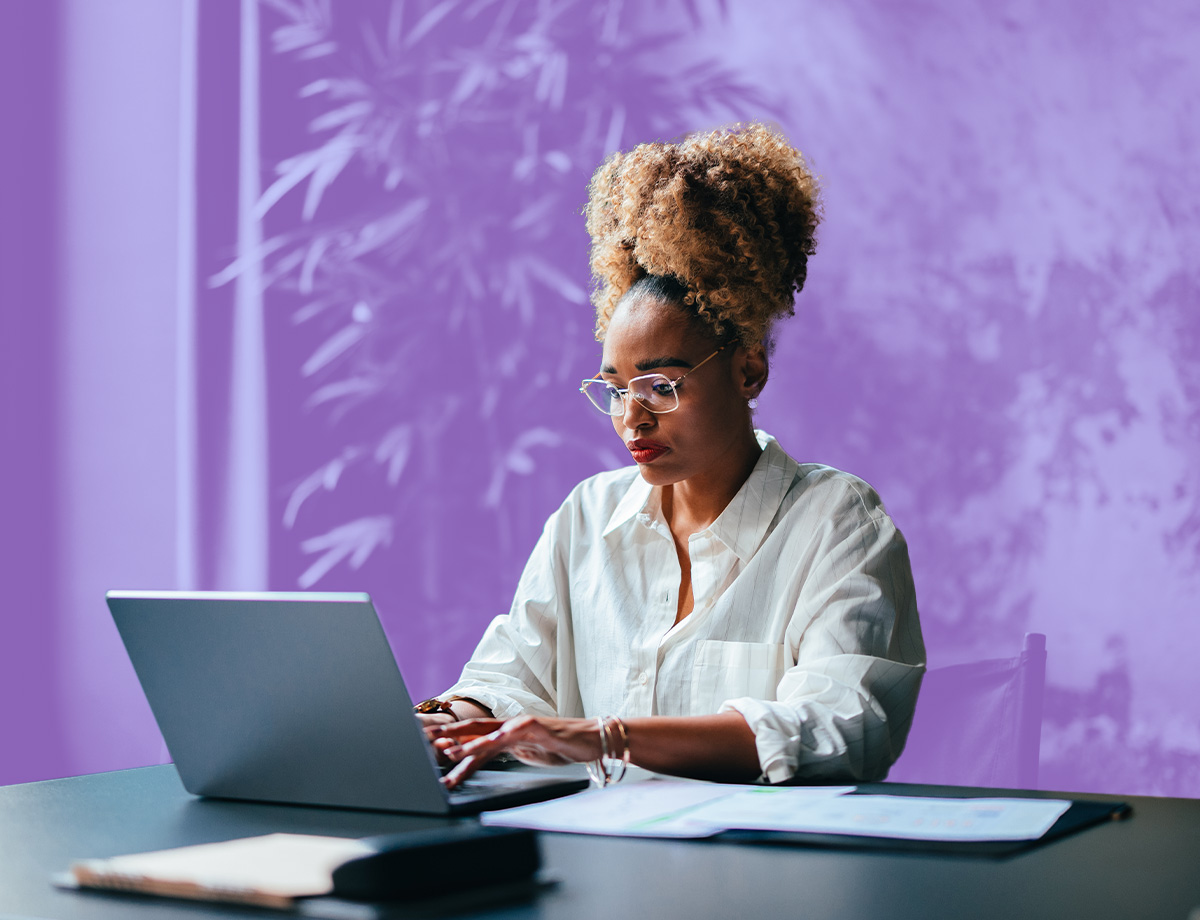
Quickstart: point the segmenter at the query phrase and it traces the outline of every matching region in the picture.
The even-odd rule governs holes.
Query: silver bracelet
[[[604,766],[604,760],[607,750],[607,746],[605,737],[604,720],[598,717],[596,721],[601,743],[601,756],[595,760],[586,762],[585,767],[592,782],[599,788],[603,788],[608,785],[608,775]]]
[[[608,719],[607,723],[610,727],[613,723],[619,732],[621,743],[621,756],[617,762],[619,766],[619,770],[606,771],[606,775],[611,783],[620,782],[624,777],[630,762],[630,753],[627,730],[622,720],[618,717],[613,716]]]
[[[599,736],[601,752],[597,760],[585,762],[585,767],[590,778],[599,789],[621,781],[624,777],[630,762],[630,752],[627,730],[622,720],[615,716],[596,718],[596,725]],[[619,757],[616,753],[615,744],[610,744],[610,731],[612,735],[611,741],[615,742],[619,736],[621,746]]]

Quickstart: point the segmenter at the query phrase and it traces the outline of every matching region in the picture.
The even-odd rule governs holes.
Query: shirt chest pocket
[[[785,646],[776,644],[704,640],[698,644],[692,678],[692,714],[714,714],[726,700],[742,697],[770,700],[775,700],[778,685],[787,666]]]

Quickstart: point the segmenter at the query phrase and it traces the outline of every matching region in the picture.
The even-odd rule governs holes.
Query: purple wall
[[[797,318],[782,328],[760,420],[795,457],[842,466],[875,483],[910,542],[931,666],[1017,655],[1026,630],[1047,634],[1048,664],[1040,783],[1044,788],[1200,796],[1200,706],[1193,686],[1200,504],[1197,131],[1199,15],[1189,3],[1005,5],[846,3],[658,4],[568,3],[546,21],[539,4],[329,3],[196,4],[193,0],[65,0],[7,6],[0,67],[7,142],[0,209],[5,499],[1,583],[13,586],[0,611],[0,783],[158,761],[162,745],[102,605],[106,587],[314,587],[371,591],[415,695],[450,683],[489,618],[503,609],[543,520],[579,478],[623,461],[610,429],[573,390],[595,367],[581,208],[588,176],[608,150],[742,118],[776,120],[825,177],[827,217]]]

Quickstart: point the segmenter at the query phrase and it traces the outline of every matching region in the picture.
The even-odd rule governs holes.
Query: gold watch
[[[452,708],[451,701],[444,701],[437,698],[430,698],[419,703],[414,706],[414,713],[423,714],[445,713],[450,715],[456,720],[459,718]]]

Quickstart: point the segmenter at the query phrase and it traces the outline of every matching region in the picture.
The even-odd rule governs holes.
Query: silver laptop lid
[[[108,605],[184,786],[193,794],[252,800],[394,810],[438,814],[451,810],[432,751],[412,711],[412,703],[369,596],[357,593],[269,593],[109,591]]]

